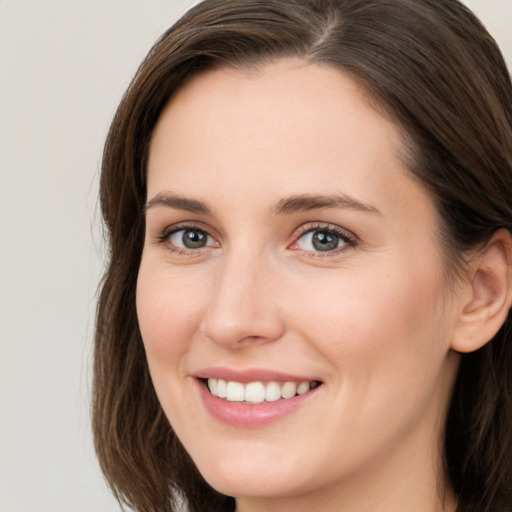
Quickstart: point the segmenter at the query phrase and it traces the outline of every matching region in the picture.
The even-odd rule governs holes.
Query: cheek
[[[443,357],[446,349],[447,324],[443,319],[444,304],[442,287],[435,283],[435,275],[414,268],[405,271],[360,273],[356,271],[337,280],[333,280],[328,286],[319,286],[297,295],[301,300],[294,305],[296,320],[308,337],[324,355],[343,370],[353,368],[370,374],[369,370],[383,371],[391,368],[394,372],[399,365],[413,364],[421,367],[423,358]]]
[[[432,275],[411,271],[401,279],[385,277],[397,273],[368,274],[365,278],[354,272],[351,277],[341,280],[337,288],[312,290],[299,296],[304,299],[295,303],[297,328],[322,357],[330,363],[330,381],[335,391],[331,412],[335,417],[330,435],[335,438],[341,430],[348,439],[372,439],[363,450],[356,441],[353,446],[362,453],[352,455],[359,457],[382,439],[397,439],[424,417],[431,404],[437,404],[442,408],[450,387],[451,373],[447,373],[446,359],[449,351],[449,322],[443,311],[442,289],[433,282]],[[375,425],[379,425],[379,436],[375,432]],[[347,414],[347,411],[357,411],[357,415]]]
[[[201,296],[189,282],[182,284],[179,279],[169,277],[164,274],[155,274],[147,270],[146,266],[142,263],[138,278],[136,300],[138,321],[152,374],[154,374],[157,367],[165,367],[171,364],[176,366],[187,351],[190,341],[197,330],[202,317]]]

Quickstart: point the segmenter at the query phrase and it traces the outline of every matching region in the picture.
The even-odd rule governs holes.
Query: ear
[[[506,320],[512,301],[512,238],[509,231],[502,229],[495,233],[483,249],[479,250],[470,265],[470,273],[464,286],[470,287],[467,294],[462,294],[464,298],[459,319],[452,337],[451,347],[456,351],[465,353],[474,351],[480,348],[493,338]]]

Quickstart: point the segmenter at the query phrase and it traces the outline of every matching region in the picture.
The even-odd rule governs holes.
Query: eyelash
[[[169,241],[173,235],[181,231],[200,232],[210,238],[215,239],[208,231],[208,230],[196,224],[180,223],[180,224],[169,226],[156,238],[156,244],[166,244],[169,251],[178,255],[179,256],[196,256],[200,255],[200,251],[197,249],[190,249],[172,246]],[[202,247],[200,249],[209,248],[207,247]]]
[[[356,236],[348,231],[332,224],[322,223],[312,224],[307,224],[300,227],[290,247],[297,244],[305,235],[316,232],[320,233],[324,233],[336,236],[343,245],[332,250],[321,252],[323,251],[305,251],[309,257],[318,258],[324,258],[338,255],[343,252],[356,246],[358,242],[358,240]],[[294,250],[301,250],[299,249],[291,249]]]
[[[337,255],[357,245],[358,241],[357,237],[351,233],[333,224],[321,223],[314,224],[305,224],[298,229],[295,235],[292,243],[287,246],[292,250],[302,250],[299,248],[293,248],[305,235],[316,232],[330,234],[336,236],[343,245],[332,250],[324,251],[313,251],[303,250],[309,257],[318,258],[323,258]],[[167,227],[161,234],[156,237],[155,244],[166,244],[169,251],[180,256],[199,256],[201,253],[200,249],[207,249],[212,247],[211,245],[194,249],[181,248],[174,246],[169,243],[171,237],[175,234],[181,231],[192,231],[199,232],[214,240],[216,239],[203,227],[196,224],[180,223],[180,224]]]

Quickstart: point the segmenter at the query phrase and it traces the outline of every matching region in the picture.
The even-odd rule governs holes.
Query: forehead
[[[240,69],[222,68],[203,73],[193,78],[177,91],[164,110],[154,131],[150,149],[149,174],[156,164],[158,154],[166,153],[174,158],[185,156],[184,140],[194,137],[197,147],[215,157],[215,165],[233,164],[237,157],[246,158],[250,153],[257,154],[257,160],[263,165],[272,157],[292,160],[287,164],[300,167],[310,160],[310,167],[320,167],[323,160],[342,152],[347,156],[351,153],[360,157],[387,146],[388,152],[398,160],[403,152],[403,138],[398,127],[384,118],[374,107],[361,87],[352,79],[329,65],[313,64],[297,59],[285,59],[257,68]],[[199,152],[187,157],[201,157]],[[213,161],[208,170],[213,173]],[[299,166],[293,159],[302,161]]]
[[[416,210],[418,219],[424,219],[424,210],[433,208],[428,192],[413,176],[404,162],[404,144],[401,130],[379,112],[359,85],[341,71],[328,65],[313,64],[290,58],[257,69],[243,70],[224,68],[209,71],[193,78],[175,94],[164,110],[153,133],[148,164],[148,199],[168,190],[183,196],[191,196],[203,202],[217,202],[217,206],[233,212],[242,212],[252,206],[274,203],[284,196],[300,195],[305,193],[325,195],[336,194],[348,195],[381,211],[390,210],[391,215],[409,215]],[[412,199],[421,197],[422,204]]]
[[[162,124],[162,119],[171,115],[176,116],[186,111],[187,115],[199,112],[206,122],[210,113],[216,115],[220,101],[226,116],[238,111],[242,115],[253,114],[252,122],[265,118],[274,122],[279,118],[284,120],[294,114],[305,116],[312,111],[326,113],[332,110],[333,104],[337,104],[337,110],[344,109],[354,122],[353,113],[360,115],[365,111],[372,113],[374,124],[377,120],[387,130],[392,127],[399,133],[400,129],[396,123],[386,121],[387,113],[370,93],[352,77],[330,64],[313,63],[297,58],[285,58],[271,62],[255,64],[245,67],[217,67],[192,76],[173,95],[163,111],[156,129]],[[269,117],[265,107],[274,108],[274,115]],[[251,112],[250,106],[255,107]]]

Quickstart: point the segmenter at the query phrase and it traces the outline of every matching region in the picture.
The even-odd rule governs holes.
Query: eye
[[[325,253],[336,252],[355,245],[356,241],[353,235],[350,235],[340,228],[333,226],[321,226],[312,228],[305,228],[305,232],[299,236],[291,247],[291,249],[298,249],[313,253]]]
[[[200,230],[196,229],[181,229],[176,231],[169,236],[169,240],[174,246],[189,249],[196,249],[201,248],[206,246],[208,241],[208,235],[204,232]]]
[[[163,234],[160,240],[162,242],[167,242],[171,249],[176,250],[196,250],[208,247],[214,247],[219,244],[204,230],[196,227],[187,227],[185,228],[176,228]]]

